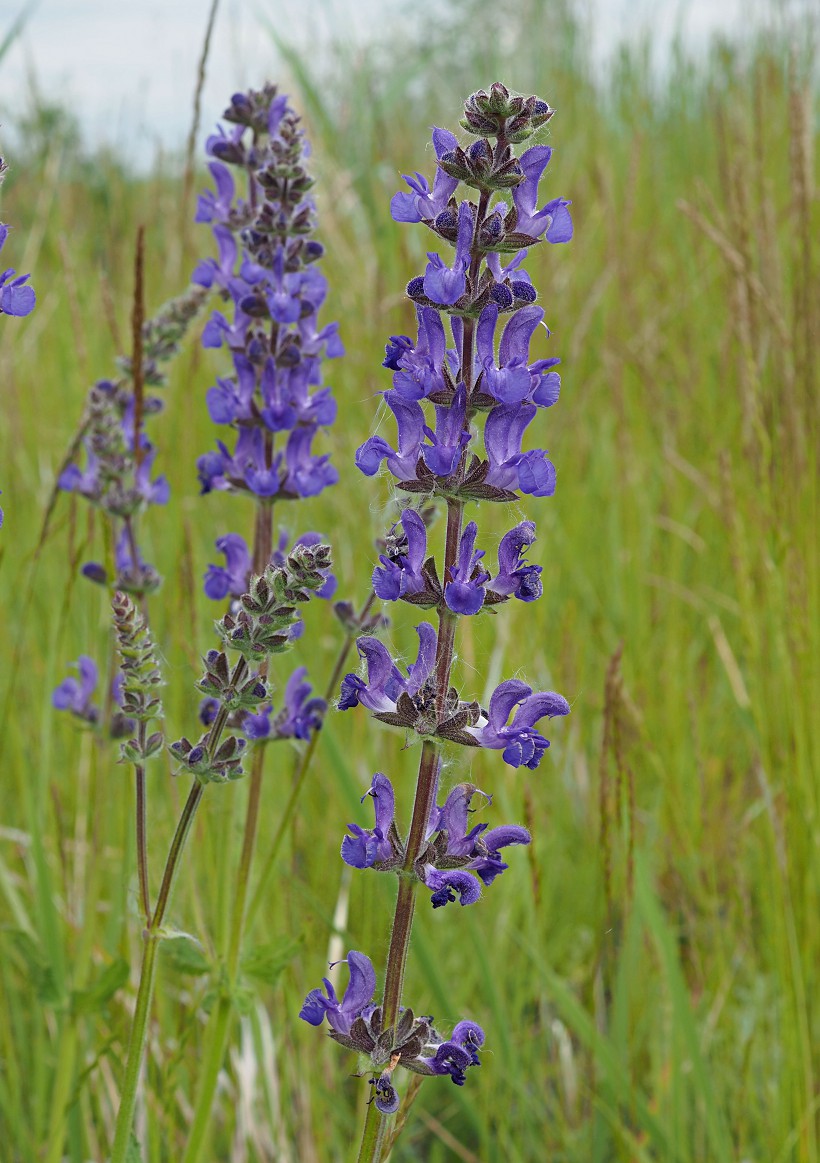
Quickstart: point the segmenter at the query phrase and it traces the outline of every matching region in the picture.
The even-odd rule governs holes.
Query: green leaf
[[[127,982],[129,974],[129,964],[124,959],[118,958],[105,968],[94,983],[84,989],[72,991],[71,1007],[74,1014],[89,1014],[98,1012],[104,1008],[116,992]]]
[[[125,1157],[125,1163],[143,1163],[140,1145],[136,1136],[132,1131],[129,1141]]]
[[[179,934],[162,941],[160,951],[164,964],[179,973],[194,975],[201,975],[209,972],[211,968],[210,964],[198,942],[192,937],[183,934]]]

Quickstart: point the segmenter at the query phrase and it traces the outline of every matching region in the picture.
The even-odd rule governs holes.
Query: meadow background
[[[572,199],[576,236],[568,247],[537,248],[528,264],[563,364],[563,396],[540,430],[560,473],[555,498],[513,508],[537,520],[546,592],[538,604],[466,622],[457,667],[465,691],[479,698],[512,673],[569,697],[573,715],[552,725],[552,748],[537,773],[507,769],[493,752],[454,756],[450,774],[494,791],[497,822],[527,822],[535,841],[472,909],[418,910],[405,997],[446,1024],[470,1015],[487,1030],[487,1053],[463,1090],[436,1080],[422,1085],[392,1160],[573,1163],[817,1163],[820,1158],[820,769],[815,721],[820,701],[817,505],[818,359],[817,75],[811,71],[814,26],[718,43],[696,60],[677,50],[659,76],[647,44],[620,55],[605,76],[594,67],[571,9],[524,0],[512,10],[474,0],[452,5],[436,31],[353,49],[342,39],[322,63],[279,42],[283,82],[312,136],[329,296],[324,320],[338,319],[348,354],[328,367],[340,418],[324,439],[343,481],[285,518],[331,536],[341,597],[364,600],[379,537],[397,512],[385,480],[369,481],[353,468],[353,450],[373,431],[385,338],[413,326],[403,287],[424,265],[425,231],[392,223],[388,203],[403,171],[430,171],[429,125],[454,125],[464,96],[497,78],[555,105],[548,190]],[[4,257],[32,275],[39,306],[28,320],[2,319],[0,482],[7,519],[0,535],[0,1160],[80,1163],[107,1157],[134,995],[140,941],[132,834],[133,773],[51,705],[51,692],[80,653],[110,655],[108,596],[77,575],[80,562],[101,556],[101,523],[63,494],[44,527],[57,473],[81,416],[86,390],[127,346],[136,225],[146,224],[148,312],[182,290],[211,236],[191,219],[203,178],[171,157],[138,174],[121,155],[82,144],[68,109],[21,99],[1,218],[15,226]],[[418,752],[362,713],[329,713],[288,837],[247,941],[247,973],[211,1129],[209,1160],[343,1161],[358,1140],[367,1086],[350,1075],[355,1059],[296,1017],[331,956],[362,948],[383,968],[394,889],[391,878],[349,873],[337,856],[346,821],[367,822],[358,798],[381,769],[410,795]],[[250,531],[251,505],[242,498],[197,495],[194,458],[214,444],[203,395],[225,363],[191,336],[172,369],[165,414],[151,426],[173,497],[143,522],[148,557],[166,577],[151,614],[164,659],[167,738],[193,730],[199,655],[212,645],[213,606],[200,590],[217,535]],[[247,789],[241,784],[207,790],[172,905],[170,921],[203,943],[170,951],[162,963],[136,1130],[147,1161],[180,1158],[200,1066],[205,1012],[217,986]],[[185,788],[160,763],[149,771],[149,824],[154,888]],[[330,609],[315,602],[288,668],[303,661],[321,691],[342,639]],[[290,789],[295,753],[281,744],[269,751],[259,859],[262,864]],[[392,607],[389,642],[409,652],[418,616]],[[481,526],[501,536],[512,513],[484,506]]]

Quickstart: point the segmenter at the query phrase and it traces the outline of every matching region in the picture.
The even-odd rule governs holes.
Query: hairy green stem
[[[361,1145],[358,1156],[357,1163],[367,1163],[380,1159],[385,1142],[388,1125],[388,1120],[382,1116],[371,1100],[368,1105]]]

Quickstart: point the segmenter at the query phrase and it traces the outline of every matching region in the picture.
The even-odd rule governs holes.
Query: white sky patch
[[[61,103],[73,109],[89,143],[107,142],[141,166],[150,165],[158,149],[180,151],[190,127],[192,94],[210,3],[206,0],[41,0],[31,12],[23,33],[0,64],[0,109],[7,129],[13,133],[15,114],[28,107],[32,83],[44,101]],[[279,71],[276,51],[264,22],[281,27],[284,39],[303,44],[309,35],[319,47],[341,29],[349,40],[365,40],[373,28],[381,34],[399,24],[425,19],[425,7],[389,0],[222,0],[212,43],[202,107],[202,132],[207,133],[216,121],[230,93],[276,76]],[[579,7],[588,17],[594,57],[601,62],[618,42],[648,33],[661,58],[678,31],[695,52],[715,31],[742,32],[767,6],[760,0],[585,0]],[[0,0],[0,39],[25,5],[25,0]],[[792,0],[792,8],[808,7],[813,0]]]

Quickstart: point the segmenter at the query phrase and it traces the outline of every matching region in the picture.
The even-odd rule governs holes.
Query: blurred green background
[[[552,748],[537,772],[509,770],[495,753],[449,754],[448,780],[469,778],[495,795],[486,820],[527,823],[535,839],[473,909],[418,910],[404,999],[446,1025],[469,1015],[487,1030],[486,1053],[462,1090],[436,1079],[421,1086],[392,1159],[698,1163],[817,1163],[820,1158],[820,838],[817,712],[820,701],[817,506],[818,365],[817,94],[809,19],[792,38],[769,35],[716,43],[696,61],[679,48],[659,75],[647,46],[622,52],[605,78],[596,71],[572,11],[527,0],[506,8],[477,2],[452,5],[440,27],[354,50],[342,38],[319,72],[309,54],[280,45],[283,86],[303,113],[311,139],[330,293],[324,319],[338,319],[348,355],[327,368],[340,416],[322,442],[341,472],[340,486],[284,515],[292,530],[319,529],[332,539],[341,596],[364,600],[379,537],[398,512],[386,479],[367,480],[353,468],[353,450],[375,429],[384,339],[413,327],[404,284],[424,267],[425,231],[392,223],[388,201],[406,171],[431,173],[430,124],[455,127],[464,97],[498,78],[555,106],[546,197],[571,197],[576,236],[568,247],[535,248],[528,266],[552,331],[548,352],[562,356],[563,396],[535,434],[560,470],[554,499],[479,509],[486,549],[521,516],[537,519],[546,593],[539,603],[466,622],[456,670],[465,695],[482,699],[500,678],[515,675],[568,696],[574,713],[551,726]],[[41,549],[38,541],[57,472],[81,416],[86,389],[127,346],[136,225],[146,224],[148,312],[183,288],[210,235],[192,223],[196,189],[172,158],[139,175],[115,154],[83,146],[68,110],[31,102],[2,199],[2,220],[15,225],[3,258],[32,275],[39,306],[28,320],[3,319],[0,479],[7,519],[0,538],[0,773],[0,1156],[4,1161],[105,1159],[111,1134],[134,995],[140,941],[132,837],[132,777],[114,752],[51,709],[51,692],[80,653],[110,654],[108,596],[77,576],[80,562],[101,555],[102,528],[83,504],[60,495]],[[214,1111],[207,1159],[333,1161],[352,1157],[369,1088],[351,1075],[356,1060],[296,1017],[332,957],[360,948],[383,970],[395,884],[387,877],[348,873],[337,854],[346,821],[370,822],[359,800],[375,770],[388,772],[408,813],[419,750],[360,712],[329,714],[294,822],[247,944],[250,966]],[[151,611],[164,658],[168,738],[195,731],[199,655],[211,646],[214,611],[199,583],[219,534],[251,531],[252,507],[242,498],[197,495],[194,459],[214,443],[203,394],[225,366],[221,353],[202,351],[193,335],[172,370],[166,412],[151,428],[173,499],[143,522],[147,551],[167,580]],[[170,913],[172,924],[202,941],[202,956],[167,955],[161,969],[136,1128],[146,1161],[180,1158],[200,1067],[205,1013],[217,988],[247,793],[243,784],[207,790]],[[150,772],[149,837],[154,888],[185,789],[159,764]],[[316,603],[287,670],[303,661],[321,691],[341,642],[331,610]],[[283,744],[268,753],[260,857],[270,843],[290,787],[295,754]],[[393,607],[388,641],[409,653],[418,616]]]

